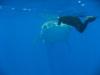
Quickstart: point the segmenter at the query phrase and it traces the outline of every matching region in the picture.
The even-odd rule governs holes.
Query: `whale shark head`
[[[61,26],[57,25],[57,21],[49,21],[45,23],[42,25],[41,32],[41,36],[44,38],[42,39],[49,43],[50,41],[50,43],[53,42],[51,43],[62,42],[66,42],[64,41],[68,40],[69,34],[71,30],[71,27],[68,25],[63,24],[59,25]]]

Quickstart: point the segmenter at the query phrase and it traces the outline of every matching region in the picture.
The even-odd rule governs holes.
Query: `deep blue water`
[[[0,0],[0,75],[100,75],[100,32],[99,26],[100,22],[100,1],[98,0],[81,0],[81,3],[78,3],[78,0],[58,0],[60,1],[54,0]],[[55,46],[51,44],[45,44],[41,41],[40,36],[39,38],[42,24],[49,20],[53,19],[57,16],[61,15],[70,15],[85,16],[92,15],[97,16],[97,17],[96,21],[90,24],[82,34],[77,31],[73,28],[68,39],[66,40],[68,40],[67,44],[63,43],[56,44]],[[83,6],[80,5],[83,4]]]

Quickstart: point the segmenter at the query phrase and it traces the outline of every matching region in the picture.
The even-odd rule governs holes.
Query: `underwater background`
[[[100,21],[100,1],[98,0],[0,0],[0,75],[100,75],[100,31],[99,27]],[[65,43],[55,44],[55,47],[51,44],[48,45],[43,43],[40,37],[41,26],[46,22],[49,20],[53,20],[58,16],[63,16],[61,15],[66,15],[83,16],[81,17],[87,16],[91,16],[92,15],[97,17],[96,21],[90,24],[89,25],[84,32],[85,33],[80,33],[73,28],[70,33],[69,38],[65,38],[64,40],[68,40],[66,45]],[[63,37],[63,34],[62,36],[58,35],[54,35],[58,37]]]

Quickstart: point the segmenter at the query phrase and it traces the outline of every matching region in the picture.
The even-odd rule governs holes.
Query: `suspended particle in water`
[[[14,6],[12,9],[11,7],[11,10],[15,10]]]
[[[79,0],[78,3],[81,3],[83,1]]]
[[[24,8],[21,10],[29,12],[33,10],[30,8]]]
[[[81,6],[84,7],[85,5],[86,4],[82,3]]]
[[[30,11],[29,12],[33,10],[30,8],[26,10]]]
[[[21,9],[24,11],[25,11],[29,10],[26,8]]]

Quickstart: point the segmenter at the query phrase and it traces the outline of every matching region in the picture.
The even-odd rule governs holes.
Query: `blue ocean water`
[[[98,0],[58,0],[60,1],[54,0],[0,0],[0,75],[100,75],[100,38],[100,31],[99,27],[100,21],[100,1]],[[76,29],[73,28],[70,33],[69,37],[64,39],[65,40],[64,44],[63,42],[58,43],[45,43],[45,45],[43,41],[40,37],[40,34],[42,25],[49,20],[55,20],[55,17],[59,16],[63,16],[61,15],[73,15],[81,17],[88,16],[92,15],[97,17],[96,21],[92,22],[86,29],[83,33],[79,33]],[[60,36],[56,35],[54,36],[63,37],[63,35]]]

